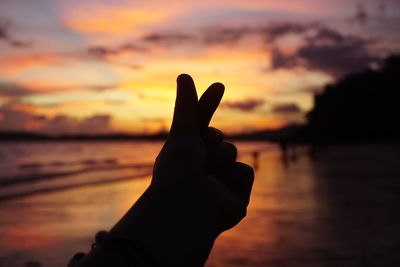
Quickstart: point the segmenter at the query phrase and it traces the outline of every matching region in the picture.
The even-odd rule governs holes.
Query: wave
[[[33,161],[17,165],[21,170],[22,173],[11,176],[6,176],[0,179],[0,202],[33,195],[65,190],[81,187],[112,183],[150,176],[152,171],[153,165],[148,162],[133,162],[120,164],[117,159],[111,158],[96,159],[90,158],[82,158],[78,160],[69,161],[54,159],[46,163]],[[242,150],[238,157],[249,156],[256,157],[258,153],[265,151],[270,151],[270,145],[266,146],[261,146],[258,144],[246,144],[246,149]]]
[[[116,165],[97,166],[91,167],[86,167],[76,170],[72,170],[53,172],[41,173],[37,173],[22,175],[18,175],[8,178],[0,180],[0,187],[4,187],[6,186],[26,183],[33,182],[41,180],[62,178],[66,176],[81,174],[96,171],[118,170],[129,169],[134,169],[138,170],[143,169],[151,169],[153,165],[151,164],[126,164],[122,165],[118,164]]]
[[[118,177],[109,179],[103,179],[91,181],[81,182],[62,185],[49,187],[45,188],[33,189],[26,191],[18,192],[2,195],[0,195],[0,202],[6,201],[18,198],[20,198],[40,194],[53,192],[66,190],[75,188],[86,187],[96,185],[106,184],[125,181],[133,179],[142,178],[149,176],[152,172],[145,172],[134,175]]]

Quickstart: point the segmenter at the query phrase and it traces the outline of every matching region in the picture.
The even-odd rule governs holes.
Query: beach
[[[321,148],[311,155],[305,147],[284,157],[277,146],[269,143],[238,143],[239,160],[257,167],[254,186],[247,217],[236,227],[222,234],[217,240],[206,266],[210,267],[257,266],[400,266],[400,232],[398,228],[400,221],[398,209],[400,202],[400,146],[384,144],[364,145],[346,145]],[[149,169],[162,143],[139,142],[95,143],[78,143],[18,144],[17,148],[11,144],[0,144],[2,173],[1,179],[6,180],[10,177],[25,179],[32,177],[30,182],[22,181],[0,187],[0,196],[7,196],[0,203],[0,267],[24,266],[28,262],[38,262],[47,267],[63,267],[75,252],[88,250],[97,231],[110,228],[127,210],[147,187],[150,181]],[[38,147],[59,156],[34,152]],[[8,149],[19,152],[14,155],[5,155]],[[252,152],[257,150],[263,151],[256,155]]]

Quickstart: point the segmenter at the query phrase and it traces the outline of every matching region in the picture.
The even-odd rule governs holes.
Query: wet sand
[[[274,148],[259,155],[253,194],[247,217],[235,228],[222,234],[217,241],[207,264],[208,267],[223,266],[363,266],[400,266],[400,216],[399,212],[400,196],[400,147],[387,145],[372,145],[368,146],[344,146],[326,149],[317,154],[317,158],[311,158],[304,152],[299,153],[295,161],[283,161],[279,150]],[[96,231],[109,228],[116,222],[144,190],[150,181],[145,178],[49,193],[22,198],[0,203],[0,266],[5,267],[23,266],[29,260],[41,262],[43,266],[54,267],[65,266],[68,259],[74,252],[88,250]],[[245,156],[243,160],[252,164],[253,157]]]

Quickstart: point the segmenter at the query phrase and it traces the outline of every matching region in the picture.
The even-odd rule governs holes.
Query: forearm
[[[204,266],[210,252],[217,234],[211,231],[210,225],[216,224],[212,221],[215,216],[204,216],[204,212],[198,207],[191,205],[189,199],[195,197],[194,190],[189,189],[182,193],[165,192],[165,188],[158,188],[150,187],[115,226],[110,230],[110,239],[93,249],[80,263],[79,267],[104,266],[194,266]]]
[[[111,231],[112,234],[126,238],[138,242],[144,246],[155,262],[163,266],[167,266],[170,264],[176,266],[203,266],[211,250],[214,241],[217,235],[210,230],[215,223],[212,221],[214,216],[204,216],[204,212],[201,207],[196,207],[190,199],[197,196],[195,191],[187,188],[183,191],[175,192],[166,192],[164,188],[150,187],[126,214],[115,226]]]

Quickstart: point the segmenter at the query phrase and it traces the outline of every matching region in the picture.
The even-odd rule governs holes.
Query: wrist
[[[203,207],[204,202],[200,198],[205,196],[198,195],[198,189],[194,190],[190,190],[191,186],[185,186],[185,190],[179,190],[151,185],[136,203],[112,230],[114,235],[130,239],[136,242],[143,244],[154,258],[157,263],[165,266],[171,264],[175,266],[180,266],[180,264],[188,266],[203,266],[212,247],[214,241],[219,234],[215,229],[215,215],[204,214],[210,210]],[[193,197],[197,201],[192,201]]]

